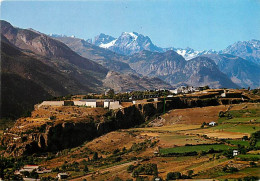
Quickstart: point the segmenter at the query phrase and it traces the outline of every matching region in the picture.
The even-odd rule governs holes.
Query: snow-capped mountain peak
[[[117,39],[109,35],[107,35],[103,33],[102,33],[100,34],[94,38],[95,39],[88,41],[91,43],[101,47],[104,46],[103,48],[107,47],[106,46],[105,44],[111,43],[113,41]],[[108,44],[107,46],[109,46]]]
[[[109,49],[117,53],[127,55],[137,53],[143,50],[146,50],[158,52],[163,52],[163,49],[154,45],[151,40],[148,36],[145,36],[136,32],[123,32],[118,38],[114,38],[108,35],[102,34],[101,34],[94,39],[91,43],[103,48]]]
[[[139,35],[138,33],[134,32],[123,32],[121,36],[129,36],[134,40],[132,41],[136,41]]]
[[[101,43],[99,46],[99,47],[108,49],[110,47],[114,46],[115,43],[117,39],[113,40],[111,42],[107,43],[103,44],[105,43]]]
[[[260,42],[259,40],[251,39],[253,40],[245,41],[239,41],[229,46],[225,49],[221,51],[220,52],[220,53],[225,54],[230,54],[238,56],[243,58],[254,62],[258,64],[260,64]]]
[[[219,52],[216,51],[211,49],[209,50],[203,50],[201,51],[195,50],[189,47],[185,48],[176,48],[170,47],[172,48],[165,48],[164,51],[173,50],[179,54],[179,55],[183,56],[186,61],[187,59],[187,61],[192,59],[201,55],[208,54],[214,54]]]

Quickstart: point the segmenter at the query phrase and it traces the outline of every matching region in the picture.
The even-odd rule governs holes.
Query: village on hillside
[[[59,99],[65,99],[57,101],[57,100],[44,101],[41,103],[35,106],[39,108],[43,106],[83,106],[92,108],[101,107],[110,109],[114,110],[119,109],[126,106],[126,105],[130,105],[147,102],[153,102],[173,99],[177,97],[184,98],[201,98],[199,99],[208,98],[216,98],[225,100],[232,99],[230,100],[248,101],[252,99],[252,95],[248,94],[250,90],[244,89],[211,89],[208,87],[198,87],[186,86],[182,86],[173,90],[161,89],[163,90],[155,90],[137,91],[122,93],[115,94],[114,90],[110,89],[106,91],[104,95],[95,94],[81,95],[77,95],[61,98]],[[88,100],[87,97],[91,97]]]

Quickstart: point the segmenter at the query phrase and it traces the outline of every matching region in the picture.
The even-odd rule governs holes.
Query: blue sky
[[[92,1],[3,1],[1,4],[1,18],[8,21],[15,26],[23,28],[31,28],[47,34],[53,33],[57,34],[74,35],[77,37],[86,39],[91,38],[100,33],[104,33],[117,37],[123,32],[129,32],[134,31],[149,36],[154,44],[163,47],[190,47],[198,50],[207,49],[211,49],[220,50],[237,41],[242,41],[254,39],[260,39],[260,0],[157,0],[145,0],[116,0],[96,1]]]

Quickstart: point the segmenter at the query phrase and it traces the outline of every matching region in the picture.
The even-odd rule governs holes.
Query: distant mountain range
[[[258,86],[260,86],[260,65],[255,63],[252,61],[247,60],[240,57],[229,54],[207,54],[209,55],[204,55],[202,56],[207,57],[213,60],[218,66],[219,70],[220,70],[228,76],[233,82],[242,87],[249,87],[254,88]]]
[[[148,76],[156,76],[176,87],[182,84],[187,85],[201,86],[208,85],[213,88],[224,87],[228,87],[237,88],[239,87],[228,78],[225,74],[220,71],[215,63],[211,59],[204,57],[198,57],[187,61],[179,54],[172,50],[163,53],[153,52],[144,50],[140,52],[124,58],[124,61],[128,63],[137,72],[143,75]]]
[[[143,50],[146,50],[154,52],[165,52],[169,50],[173,50],[184,57],[186,61],[191,59],[205,54],[229,54],[237,56],[254,62],[260,64],[260,40],[240,41],[235,43],[229,46],[225,49],[220,51],[210,50],[205,50],[199,51],[188,47],[186,48],[177,48],[173,47],[167,48],[162,48],[154,45],[149,37],[135,32],[123,32],[117,39],[111,36],[103,34],[96,36],[93,40],[89,39],[88,42],[100,47],[108,49],[119,54],[127,55],[131,55],[139,52]]]
[[[260,65],[260,41],[258,40],[254,40],[254,39],[250,41],[239,41],[229,46],[225,49],[224,50],[219,52],[219,53],[224,54],[229,54],[233,55],[238,56],[245,59],[256,63]]]
[[[135,32],[124,32],[117,38],[115,38],[111,36],[103,34],[101,34],[95,37],[93,41],[89,40],[87,41],[91,43],[102,48],[105,48],[122,55],[128,55],[132,54],[137,53],[143,50],[147,50],[155,52],[163,52],[163,49],[154,45],[149,37]]]
[[[168,48],[161,48],[153,44],[150,38],[137,33],[128,33],[124,32],[117,38],[112,37],[108,35],[102,34],[98,36],[92,41],[88,40],[89,42],[94,44],[100,47],[122,54],[127,55],[129,60],[133,56],[141,56],[135,54],[144,50],[151,51],[149,52],[163,53],[172,50],[176,52],[183,57],[186,61],[190,61],[194,58],[202,56],[207,57],[213,59],[218,66],[219,70],[227,75],[233,82],[242,87],[249,87],[254,88],[260,86],[259,78],[260,79],[259,73],[260,71],[259,67],[260,65],[260,40],[240,41],[235,43],[229,46],[225,49],[220,51],[210,50],[206,50],[198,51],[191,48],[176,48],[172,47]],[[130,65],[137,73],[141,73],[143,76],[147,74],[144,72],[149,72],[149,68],[147,66],[141,67],[138,63],[134,63],[123,61]],[[167,78],[163,80],[165,80],[173,85],[176,85]],[[125,41],[120,41],[123,39]],[[156,76],[160,76],[156,74]]]
[[[157,77],[165,81],[175,87],[182,84],[186,85],[201,86],[208,85],[215,88],[220,87],[230,87],[235,88],[240,87],[235,84],[224,74],[220,71],[214,61],[203,58],[197,60],[198,62],[193,61],[189,62],[185,61],[183,57],[172,50],[169,50],[165,52],[154,52],[146,50],[143,50],[137,53],[128,56],[120,54],[114,53],[108,49],[101,48],[102,51],[98,51],[100,48],[83,40],[75,38],[67,37],[62,36],[60,37],[55,36],[56,39],[61,41],[67,45],[72,49],[84,57],[89,58],[103,65],[109,69],[117,72],[134,74],[140,76]],[[129,65],[129,69],[122,71],[123,69],[119,66],[123,63]],[[102,38],[96,38],[94,39],[100,43]],[[105,39],[112,39],[104,35],[101,36]],[[117,78],[120,76],[112,76]],[[114,83],[109,85],[115,85]],[[118,87],[117,90],[121,90]],[[113,66],[117,64],[118,66]],[[90,56],[91,53],[92,59]],[[212,75],[216,75],[213,77]],[[117,63],[122,62],[119,64]]]
[[[159,48],[153,44],[149,37],[146,37],[137,33],[124,33],[117,39],[109,35],[101,34],[97,36],[93,40],[86,40],[89,42],[88,47],[90,44],[98,46],[103,50],[102,54],[98,53],[94,53],[100,57],[107,57],[110,61],[115,59],[115,63],[122,62],[130,65],[130,67],[133,71],[127,71],[132,73],[135,72],[144,76],[156,76],[161,78],[167,82],[174,86],[181,84],[184,76],[180,74],[175,74],[173,75],[165,69],[176,70],[175,68],[171,67],[160,68],[160,73],[151,72],[147,74],[150,70],[151,66],[155,63],[151,61],[155,58],[153,57],[149,57],[152,53],[145,55],[150,58],[145,64],[141,63],[140,62],[136,63],[131,62],[134,58],[137,62],[136,57],[140,57],[140,52],[148,51],[149,52],[155,52],[157,60],[165,60],[165,52],[172,50],[176,52],[180,55],[187,61],[189,61],[196,57],[205,56],[214,60],[217,65],[218,69],[225,74],[235,83],[241,87],[250,87],[254,88],[260,86],[258,73],[259,72],[259,65],[257,65],[257,58],[256,53],[259,47],[257,44],[257,40],[248,41],[247,46],[251,45],[251,49],[255,48],[254,49],[253,54],[247,53],[247,57],[250,61],[245,60],[243,63],[240,59],[224,62],[221,64],[213,57],[223,58],[223,60],[231,60],[223,57],[221,54],[232,48],[227,48],[226,50],[220,51],[209,50],[199,51],[189,48],[184,49],[180,48]],[[71,40],[70,43],[63,41],[64,37],[57,38],[62,41],[75,51],[81,55],[91,59],[96,59],[87,55],[83,53],[87,51],[89,55],[89,50],[87,49],[83,50],[84,48],[80,50],[78,49],[79,45],[72,46],[71,43],[74,38],[68,37],[66,38]],[[100,63],[109,69],[119,72],[122,72],[119,66],[110,67],[107,65],[114,65],[103,59],[98,62]],[[128,50],[123,53],[120,50],[121,55],[117,53],[118,46],[122,50]],[[124,39],[126,43],[119,44],[118,39]],[[192,86],[193,85],[200,85],[200,83],[193,82]],[[110,42],[117,42],[117,48],[114,47],[114,43]],[[144,39],[143,36],[146,40],[140,44],[140,40]],[[149,42],[148,45],[153,45],[148,47],[145,42]],[[98,49],[91,47],[92,51]],[[110,54],[113,50],[114,55]],[[234,65],[235,66],[231,66],[233,61]],[[85,40],[81,40],[82,42],[86,42]],[[202,84],[207,83],[202,81]],[[109,57],[106,55],[113,55]],[[179,80],[178,75],[181,76]],[[236,64],[238,61],[241,63]],[[238,54],[238,50],[235,52]],[[164,73],[164,76],[160,75]],[[234,46],[228,46],[231,47],[236,47]],[[133,52],[130,50],[134,50]],[[252,59],[249,57],[253,57]],[[144,60],[140,60],[143,62]],[[237,43],[233,44],[236,45]],[[224,67],[227,66],[228,68]]]

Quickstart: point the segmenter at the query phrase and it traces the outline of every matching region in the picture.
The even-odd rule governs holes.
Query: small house
[[[239,153],[239,151],[237,150],[233,150],[233,156],[237,156]]]
[[[157,156],[159,156],[159,152],[156,150],[155,152],[154,150],[154,155]]]
[[[215,126],[216,124],[217,123],[213,121],[209,123],[209,126]]]
[[[60,180],[68,178],[68,174],[66,173],[58,173],[57,178],[58,176],[59,181]]]
[[[77,101],[73,101],[75,106],[85,106],[86,104],[87,103],[81,100]]]
[[[157,181],[162,181],[162,179],[158,177],[153,180]]]
[[[110,103],[115,101],[112,99],[105,99],[104,102],[104,108],[109,108],[110,107]]]

